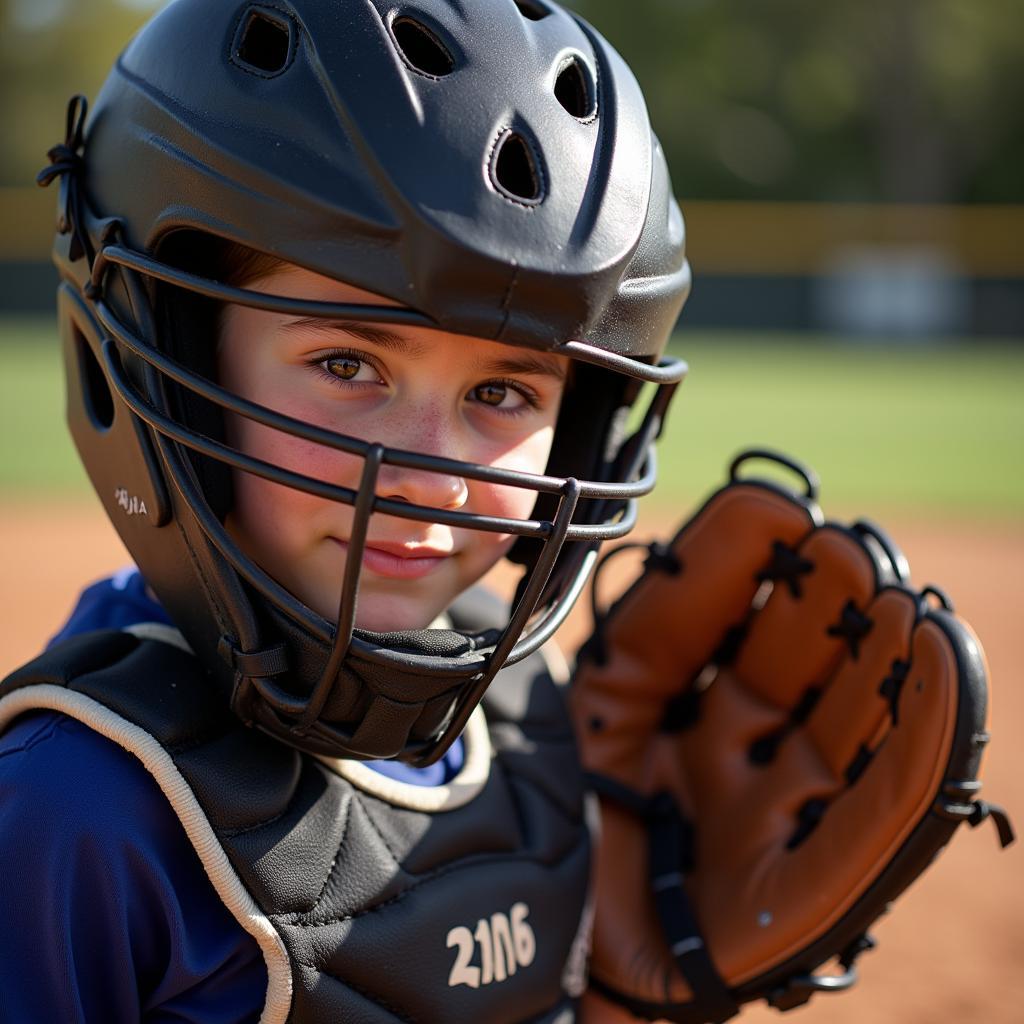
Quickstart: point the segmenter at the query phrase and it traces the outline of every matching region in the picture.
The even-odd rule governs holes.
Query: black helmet
[[[682,221],[638,85],[620,57],[588,24],[546,0],[280,0],[271,6],[239,0],[177,0],[158,14],[120,56],[86,124],[85,100],[72,100],[65,143],[54,148],[40,183],[62,177],[56,250],[70,427],[84,464],[115,527],[153,589],[242,718],[303,749],[336,757],[396,757],[421,765],[438,757],[460,731],[496,671],[536,650],[561,624],[586,580],[601,541],[626,534],[635,520],[635,498],[654,486],[653,442],[686,364],[662,355],[689,287]],[[305,316],[424,326],[568,356],[574,361],[546,474],[537,476],[395,449],[289,418],[231,393],[213,380],[211,309],[223,301]],[[375,633],[354,627],[362,547],[372,513],[518,535],[511,556],[526,568],[505,627]],[[223,525],[233,468],[356,507],[338,621],[326,621],[244,555]],[[538,495],[531,519],[510,521],[388,500],[375,494],[375,475],[383,463],[528,488]],[[206,253],[231,242],[386,297],[399,305],[356,306],[272,296],[211,279]],[[337,487],[255,459],[229,445],[220,421],[224,410],[365,459],[359,490]],[[626,417],[642,393],[647,402],[627,436]]]

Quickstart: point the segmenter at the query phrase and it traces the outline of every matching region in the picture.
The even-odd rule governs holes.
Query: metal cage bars
[[[117,243],[102,246],[91,268],[90,289],[98,296],[102,291],[102,283],[109,265],[116,265],[213,299],[249,307],[298,316],[317,316],[344,321],[349,320],[426,327],[436,330],[444,329],[427,315],[407,307],[328,302],[268,294],[228,285],[177,269]],[[666,356],[655,365],[595,347],[584,342],[569,340],[545,350],[622,373],[641,381],[659,384],[680,383],[689,369],[685,360]]]
[[[366,458],[371,444],[305,423],[248,401],[195,374],[134,335],[97,294],[92,298],[99,320],[114,338],[154,369],[215,404],[275,429]],[[331,500],[354,505],[356,492],[287,470],[239,452],[211,438],[185,429],[139,394],[124,371],[116,347],[107,339],[102,345],[103,363],[116,390],[132,411],[159,433],[181,444],[240,469]],[[410,452],[383,449],[383,460],[397,465],[437,472],[449,472],[503,485],[529,488],[544,493],[561,493],[567,482],[560,478],[523,474]],[[646,473],[630,483],[583,482],[580,486],[580,498],[626,500],[626,515],[617,522],[571,525],[564,539],[597,541],[621,537],[631,529],[636,516],[633,498],[648,492],[656,479],[652,458],[646,460]],[[506,520],[469,513],[451,512],[378,499],[374,508],[401,517],[544,539],[552,529],[549,523],[536,520]],[[636,451],[642,454],[658,431],[662,412],[675,385],[659,388],[642,426],[633,436]],[[140,297],[137,274],[145,275],[150,268],[164,266],[141,256],[135,273],[126,264],[124,277],[130,290]],[[161,277],[183,287],[198,278],[169,269]],[[391,313],[390,307],[346,307],[346,314]],[[245,291],[208,282],[214,293],[227,299]],[[273,296],[293,310],[308,311],[310,303]],[[260,293],[244,293],[247,303],[262,307],[268,297]],[[312,304],[329,307],[337,315],[336,304]],[[647,366],[628,359],[630,367]],[[685,373],[685,364],[677,360],[675,365]],[[148,312],[147,302],[134,303]],[[102,281],[103,273],[95,272],[94,279]],[[626,478],[641,470],[630,468]]]
[[[656,477],[653,455],[645,450],[660,430],[662,414],[672,392],[687,371],[685,362],[668,358],[655,367],[578,342],[565,343],[554,351],[659,385],[642,423],[623,448],[632,448],[624,483],[607,483],[524,474],[400,450],[391,450],[294,419],[236,395],[178,363],[132,332],[101,298],[107,263],[120,266],[135,308],[145,310],[143,332],[155,338],[150,310],[138,276],[150,276],[216,299],[274,311],[438,328],[429,317],[407,308],[307,301],[237,289],[181,272],[117,245],[106,245],[95,258],[88,292],[99,320],[110,336],[101,340],[102,360],[109,379],[126,406],[155,431],[165,462],[210,543],[259,593],[331,647],[327,662],[308,698],[294,696],[267,679],[251,680],[263,699],[291,731],[331,736],[350,743],[352,738],[319,718],[345,656],[352,647],[368,661],[390,663],[458,681],[476,677],[456,698],[444,728],[416,752],[411,763],[426,764],[436,759],[460,731],[496,673],[505,664],[521,660],[545,643],[566,618],[594,566],[597,541],[620,537],[632,530],[636,517],[636,497],[651,490]],[[538,538],[544,543],[509,620],[492,647],[472,657],[446,658],[383,649],[354,635],[360,568],[370,514],[374,511],[420,520]],[[179,458],[178,444],[279,483],[352,506],[356,509],[334,630],[254,564],[236,546],[208,505],[189,462]],[[147,386],[166,403],[162,375],[215,405],[275,429],[364,458],[359,491],[332,485],[248,456],[216,440],[184,428],[134,388],[112,338],[146,363]],[[376,497],[376,478],[383,463],[436,472],[449,472],[484,481],[560,496],[553,521],[513,520],[433,509]],[[565,541],[588,541],[570,585],[551,603],[527,635],[522,635],[538,606]],[[580,499],[600,500],[601,505],[621,504],[618,521],[572,525],[572,518]]]
[[[579,497],[580,484],[570,478],[552,524],[552,533],[546,542],[525,591],[491,651],[474,651],[475,657],[446,658],[433,655],[424,656],[382,648],[354,634],[360,559],[370,515],[374,509],[374,490],[380,463],[379,449],[367,460],[357,498],[352,537],[333,638],[323,627],[327,625],[241,553],[207,503],[189,466],[183,462],[169,439],[158,434],[161,452],[176,484],[195,512],[197,521],[215,548],[249,584],[283,611],[307,625],[323,642],[331,644],[331,654],[309,697],[296,696],[264,677],[249,680],[284,727],[298,734],[305,732],[350,744],[352,737],[318,718],[330,694],[338,668],[351,648],[368,661],[393,664],[405,670],[450,678],[455,689],[462,680],[473,679],[471,685],[455,698],[449,718],[440,733],[410,756],[409,763],[422,767],[435,761],[459,734],[494,676],[506,664],[514,664],[536,651],[553,636],[570,612],[592,572],[597,556],[596,547],[589,547],[572,582],[524,637],[524,631],[539,601],[561,549]],[[630,502],[630,525],[635,522],[635,502]]]
[[[365,459],[373,444],[298,420],[240,397],[193,372],[134,335],[101,299],[94,304],[100,322],[118,342],[150,366],[211,403],[276,430]],[[179,424],[134,387],[123,367],[115,345],[109,339],[100,344],[104,367],[121,399],[153,429],[202,454],[270,480],[324,498],[351,505],[355,503],[356,491],[268,463]],[[480,481],[555,495],[562,493],[567,481],[563,478],[529,474],[397,449],[383,449],[382,463],[401,467],[462,476]],[[402,518],[539,538],[546,536],[551,526],[539,520],[511,520],[381,499],[376,510]],[[626,483],[581,481],[581,499],[629,500],[650,492],[656,480],[650,464],[639,479]],[[566,540],[613,540],[623,535],[619,528],[595,524],[574,524]],[[652,402],[638,435],[654,433],[663,403]]]
[[[114,344],[108,339],[101,344],[103,367],[118,395],[133,412],[157,432],[195,451],[239,469],[315,496],[349,505],[356,504],[357,491],[311,477],[243,453],[221,442],[186,428],[157,408],[137,391],[124,369]],[[551,523],[533,519],[519,520],[429,507],[378,497],[374,510],[400,518],[540,539],[547,538],[551,529]],[[419,456],[420,468],[435,472],[454,472],[467,477],[552,494],[562,494],[568,481],[555,478],[533,478],[543,481],[543,486],[533,486],[524,473],[517,479],[515,474],[471,464]],[[655,479],[654,459],[647,459],[645,476],[633,483],[623,485],[579,484],[586,498],[631,500],[650,491]],[[567,541],[618,539],[630,530],[620,523],[576,524],[570,527]],[[382,462],[402,466],[409,465],[406,456],[416,454],[381,448]],[[502,474],[496,480],[492,473]]]

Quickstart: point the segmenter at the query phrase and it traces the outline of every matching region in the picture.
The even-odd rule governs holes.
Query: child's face
[[[421,328],[313,320],[230,305],[223,317],[218,360],[221,383],[240,395],[293,417],[386,446],[537,474],[546,468],[567,367],[564,357],[531,352],[493,342]],[[359,590],[357,626],[376,631],[426,628],[464,590],[481,578],[512,546],[511,536],[373,514],[370,521]],[[351,508],[236,470],[233,505],[226,526],[245,552],[281,583],[328,620],[336,618],[353,512]],[[377,481],[377,495],[421,505],[520,519],[529,516],[536,496],[534,491],[384,465]],[[233,415],[228,422],[229,440],[244,452],[317,479],[357,489],[364,460],[271,429]],[[390,304],[389,300],[295,267],[285,266],[247,286],[263,292],[339,302]]]

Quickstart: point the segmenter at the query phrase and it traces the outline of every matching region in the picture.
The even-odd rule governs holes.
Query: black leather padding
[[[490,774],[480,794],[461,806],[435,814],[399,807],[359,789],[312,756],[283,745],[231,715],[196,659],[176,647],[123,633],[105,631],[79,636],[50,650],[0,684],[0,696],[44,682],[82,693],[144,729],[166,749],[197,799],[240,880],[282,938],[291,962],[294,992],[289,1022],[487,1021],[491,1024],[550,1024],[571,1019],[573,996],[564,989],[563,977],[577,934],[589,880],[590,842],[582,811],[584,786],[571,727],[560,695],[537,654],[500,673],[483,702],[493,751]],[[536,950],[522,964],[503,946],[503,978],[492,963],[492,981],[476,986],[450,983],[458,949],[451,936],[475,943],[473,966],[482,967],[479,935],[501,943],[500,920],[508,922],[514,908],[523,907]]]

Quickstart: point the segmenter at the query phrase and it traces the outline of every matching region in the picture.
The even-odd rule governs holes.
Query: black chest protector
[[[0,687],[0,727],[30,708],[53,708],[77,718],[139,756],[168,796],[224,903],[262,948],[270,976],[263,1022],[477,1024],[566,1024],[574,1019],[573,1000],[582,989],[590,841],[583,818],[583,782],[564,702],[538,655],[501,671],[482,703],[486,720],[466,731],[467,767],[445,790],[423,790],[438,806],[417,809],[414,787],[382,781],[376,794],[358,779],[377,774],[362,764],[354,774],[295,751],[245,726],[221,704],[194,657],[171,644],[125,632],[103,631],[72,638],[12,675]]]

